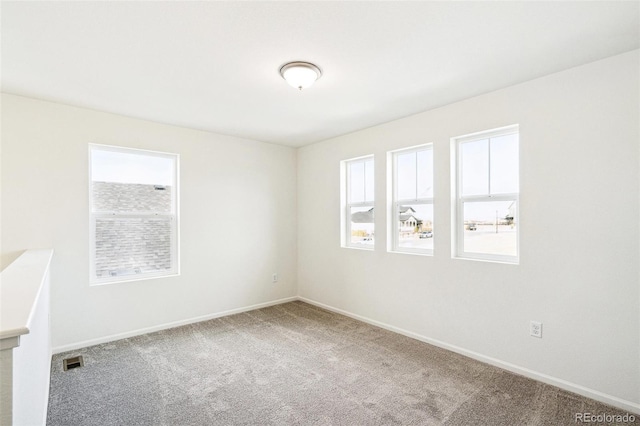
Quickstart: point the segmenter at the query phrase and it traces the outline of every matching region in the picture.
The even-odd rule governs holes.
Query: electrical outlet
[[[278,274],[276,273],[274,273],[272,277],[272,282],[275,283],[278,281]]]
[[[530,321],[530,335],[534,337],[541,338],[542,338],[542,323],[537,321]]]

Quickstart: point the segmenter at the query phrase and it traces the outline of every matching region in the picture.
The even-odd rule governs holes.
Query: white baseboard
[[[304,297],[299,296],[297,299],[315,306],[356,319],[363,322],[439,347],[500,368],[527,377],[598,401],[621,409],[633,414],[640,414],[640,404],[629,401],[595,390],[519,366],[494,358],[431,338],[384,323],[327,305]]]
[[[248,306],[200,316],[136,330],[102,337],[55,347],[53,349],[53,354],[61,353],[75,350],[95,345],[123,339],[136,336],[186,325],[235,314],[254,310],[285,303],[298,300],[298,297],[295,296],[276,300]]]
[[[397,327],[375,320],[340,309],[300,296],[294,296],[272,301],[196,317],[132,331],[74,343],[53,348],[53,354],[65,352],[122,339],[208,320],[276,305],[298,300],[320,307],[399,334],[439,347],[535,380],[590,398],[635,414],[640,414],[640,404],[629,401],[595,390],[519,366],[431,338]]]

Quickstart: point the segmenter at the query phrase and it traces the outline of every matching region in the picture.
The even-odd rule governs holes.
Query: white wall
[[[31,312],[29,324],[29,333],[20,337],[20,345],[13,350],[13,425],[45,425],[48,405],[51,364],[50,301],[50,275],[47,267],[39,293]],[[51,259],[50,252],[45,258]],[[33,267],[33,265],[21,266],[24,267]]]
[[[637,411],[640,400],[639,186],[639,52],[635,51],[320,143],[301,148],[298,153],[298,284],[301,297],[449,345],[478,356],[532,371],[539,379],[549,375],[553,382],[613,402],[629,402]],[[520,127],[521,176],[520,228],[521,250],[519,265],[451,259],[450,137],[519,123]],[[435,255],[431,257],[386,253],[386,151],[423,143],[435,143]],[[339,161],[374,153],[376,172],[376,247],[374,252],[340,248],[340,212]],[[543,321],[543,339],[529,337],[529,320]]]
[[[170,126],[11,95],[2,94],[2,267],[6,266],[25,249],[42,247],[55,249],[51,272],[52,333],[54,350],[162,325],[296,296],[296,151],[291,148]],[[181,276],[175,277],[89,287],[88,146],[89,142],[161,151],[180,154],[181,214]],[[280,281],[272,285],[271,278],[274,272],[279,273]]]
[[[61,348],[296,295],[296,274],[300,296],[486,357],[527,369],[621,401],[640,404],[640,244],[639,53],[635,51],[300,149],[293,149],[9,95],[2,95],[1,250],[3,268],[27,248],[54,247],[51,281],[53,346]],[[99,143],[180,153],[181,157],[181,225],[182,275],[178,277],[89,287],[87,143]],[[520,266],[451,259],[450,229],[449,144],[450,137],[517,123],[521,133],[521,261]],[[389,150],[430,142],[435,143],[436,207],[435,256],[428,257],[386,253],[385,154]],[[339,248],[339,160],[367,154],[376,154],[377,246],[374,252]],[[533,319],[544,322],[543,340],[528,336],[528,321]],[[271,284],[271,273],[279,272],[280,283]]]

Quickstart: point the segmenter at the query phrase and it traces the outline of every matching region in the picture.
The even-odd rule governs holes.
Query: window
[[[90,211],[90,260],[91,284],[98,284],[172,275],[179,273],[178,250],[178,155],[99,145],[89,145],[90,181],[89,189]]]
[[[511,262],[518,263],[518,247],[519,153],[519,140],[518,125],[453,139],[453,144],[457,163],[456,192],[456,244],[458,257]]]
[[[393,152],[391,154],[392,180],[392,247],[392,251],[426,254],[433,254],[434,227],[434,218],[433,201],[434,191],[433,168],[433,148],[431,144],[410,149]]]
[[[373,156],[360,158],[341,162],[342,167],[343,207],[342,222],[343,246],[356,248],[373,249],[375,237],[374,218],[374,161]]]

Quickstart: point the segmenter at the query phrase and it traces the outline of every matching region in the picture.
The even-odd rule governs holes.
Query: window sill
[[[428,257],[432,257],[434,256],[433,252],[415,252],[411,251],[393,250],[388,250],[388,253],[404,255],[410,255]]]
[[[115,284],[122,283],[127,283],[137,281],[143,281],[156,279],[163,278],[168,278],[180,276],[180,272],[172,272],[167,274],[147,274],[143,276],[135,276],[135,275],[123,277],[118,279],[114,278],[115,279],[91,280],[90,282],[90,286],[98,286]]]
[[[373,251],[376,249],[373,247],[364,247],[350,246],[342,245],[341,248],[357,250],[364,251]]]
[[[452,256],[452,259],[457,260],[465,260],[479,262],[492,263],[508,265],[512,265],[516,266],[520,264],[519,259],[513,260],[491,259],[478,258],[474,257],[461,256]]]

